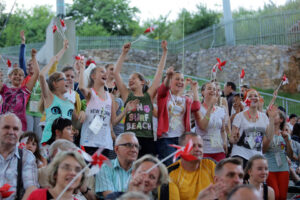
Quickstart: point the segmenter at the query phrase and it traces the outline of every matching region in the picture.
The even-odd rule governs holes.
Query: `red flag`
[[[6,184],[3,185],[0,189],[0,194],[2,198],[6,198],[10,196],[10,195],[14,193],[14,191],[9,191],[9,190],[11,187],[11,185],[10,185],[6,183]]]
[[[282,85],[285,85],[289,83],[288,79],[285,74],[284,74],[282,78]]]
[[[7,58],[7,63],[8,67],[11,67],[12,64],[10,60],[8,59]]]
[[[243,79],[245,75],[245,72],[243,68],[240,75],[241,80],[242,79]]]
[[[97,167],[97,164],[100,169],[101,167],[104,162],[109,160],[109,159],[101,154],[101,152],[98,156],[98,151],[96,151],[92,156],[93,161],[91,163],[92,165],[96,165]]]
[[[217,68],[218,67],[221,72],[222,70],[222,68],[221,67],[226,65],[226,61],[221,62],[220,58],[216,58],[218,62],[217,64]]]
[[[26,145],[26,144],[22,142],[22,143],[19,144],[18,148],[23,149]]]
[[[61,26],[64,28],[65,28],[65,23],[63,19],[60,19]]]
[[[246,99],[244,102],[248,107],[251,105],[251,100],[247,98]]]
[[[156,26],[151,26],[147,28],[144,32],[145,33],[152,33],[156,28]]]
[[[186,145],[184,149],[182,151],[182,147],[177,145],[171,145],[173,144],[169,145],[177,149],[181,149],[181,150],[177,152],[174,156],[173,161],[175,161],[179,156],[183,159],[187,161],[191,161],[199,159],[198,158],[190,154],[191,150],[192,152],[193,147],[193,143],[191,139],[190,139],[188,143]]]
[[[84,56],[81,56],[79,53],[76,57],[75,55],[75,59],[78,60],[84,60]]]
[[[52,28],[53,32],[54,34],[57,30],[57,26],[55,25],[54,24]]]

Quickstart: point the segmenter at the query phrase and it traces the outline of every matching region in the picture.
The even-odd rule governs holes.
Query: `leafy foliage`
[[[67,14],[69,16],[73,19],[78,27],[82,27],[84,24],[87,29],[86,23],[93,26],[97,25],[99,30],[100,26],[104,33],[108,33],[112,35],[131,35],[136,27],[138,27],[138,23],[135,19],[136,17],[136,13],[140,11],[135,7],[129,7],[128,0],[75,0],[73,4]],[[101,31],[98,35],[101,35]]]

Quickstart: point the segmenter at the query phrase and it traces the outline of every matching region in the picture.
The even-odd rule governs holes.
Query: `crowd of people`
[[[163,52],[151,85],[142,73],[136,72],[130,75],[127,87],[122,79],[121,72],[123,63],[131,47],[130,43],[125,44],[116,64],[98,65],[90,57],[87,61],[80,57],[74,60],[73,66],[64,66],[61,72],[57,70],[58,63],[68,48],[68,40],[64,41],[62,49],[40,70],[35,49],[31,50],[31,59],[25,62],[26,38],[23,30],[20,34],[21,41],[19,63],[8,69],[8,80],[2,80],[3,75],[1,71],[0,94],[1,94],[0,141],[0,199],[48,200],[58,198],[62,200],[130,199],[191,200],[235,199],[280,200],[287,199],[288,187],[292,184],[300,187],[300,119],[294,114],[288,115],[283,108],[272,103],[264,110],[263,99],[257,91],[244,84],[238,94],[235,82],[227,81],[222,92],[220,84],[216,80],[212,80],[199,87],[198,82],[184,76],[181,72],[175,71],[173,67],[165,68],[168,50],[166,41],[162,41],[161,46]],[[83,151],[92,156],[100,150],[110,161],[104,163],[96,175],[89,175],[89,169],[80,173],[87,165]],[[190,150],[180,157],[175,156],[185,147]],[[75,181],[64,191],[74,178]],[[271,102],[275,102],[276,93]],[[177,150],[177,145],[183,148]],[[8,183],[11,187],[5,188]]]

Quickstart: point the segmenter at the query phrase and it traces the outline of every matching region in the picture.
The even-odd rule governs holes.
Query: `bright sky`
[[[183,7],[189,11],[196,11],[196,5],[201,3],[201,4],[205,5],[210,9],[215,10],[222,11],[222,0],[131,0],[130,5],[137,7],[141,11],[138,16],[142,22],[148,19],[157,18],[161,15],[165,16],[166,14],[170,13],[169,20],[173,20],[176,19],[178,14]],[[248,0],[250,1],[242,0],[231,0],[231,9],[234,10],[238,9],[240,7],[256,10],[264,6],[264,4],[269,2],[270,0]],[[21,7],[28,9],[33,7],[36,5],[43,5],[47,4],[52,6],[53,11],[56,11],[56,0],[44,0],[40,1],[34,0],[16,0],[17,4]],[[13,4],[14,0],[3,0],[6,4],[6,11],[10,10]],[[281,5],[283,4],[288,0],[272,0],[276,5]],[[74,0],[65,0],[65,3],[72,4]]]

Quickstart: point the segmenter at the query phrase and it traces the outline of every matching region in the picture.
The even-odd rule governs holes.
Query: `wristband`
[[[203,117],[209,121],[210,119],[211,118],[206,115]]]
[[[89,190],[91,190],[88,186],[85,192],[80,192],[83,194],[81,195],[86,195],[87,194]]]

